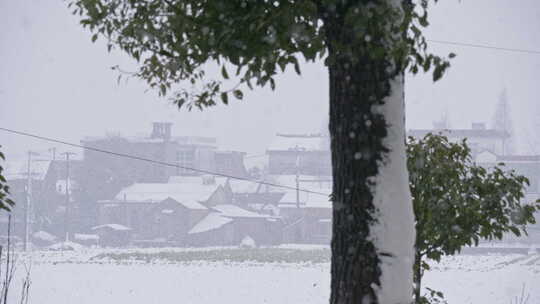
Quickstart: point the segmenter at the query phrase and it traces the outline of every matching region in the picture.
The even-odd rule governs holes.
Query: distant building
[[[84,179],[80,182],[85,194],[83,201],[94,203],[99,200],[111,199],[122,189],[135,183],[166,183],[171,176],[199,176],[208,172],[238,177],[247,177],[247,172],[243,163],[244,153],[233,151],[221,151],[217,149],[216,139],[208,137],[182,136],[172,136],[171,123],[155,122],[150,135],[137,137],[116,135],[100,137],[87,137],[81,141],[84,146],[90,148],[84,151]],[[113,153],[104,153],[99,151],[108,151]],[[122,156],[124,155],[134,156],[133,158]]]
[[[412,129],[408,131],[408,135],[417,138],[422,138],[429,133],[445,135],[450,141],[458,141],[467,138],[467,144],[471,149],[473,156],[484,151],[489,151],[498,155],[502,155],[504,150],[504,146],[509,136],[506,132],[498,130],[486,128],[485,123],[473,123],[470,129],[446,129],[442,126],[436,123],[435,123],[433,129]]]
[[[92,223],[92,214],[84,205],[81,211],[81,203],[85,194],[81,182],[85,180],[85,176],[86,172],[83,166],[83,161],[79,159],[69,161],[69,177],[67,176],[68,172],[66,160],[55,160],[51,161],[43,180],[40,200],[35,202],[35,209],[39,224],[35,229],[43,230],[63,238],[65,233],[66,223],[71,233],[79,232],[81,227],[89,227]],[[66,218],[66,207],[69,207],[69,216]],[[67,199],[66,194],[69,194],[69,206],[67,206]]]
[[[31,189],[30,193],[27,191],[29,179],[28,176],[28,161],[10,161],[5,164],[3,174],[7,180],[7,183],[10,188],[10,197],[15,203],[15,205],[10,213],[4,212],[0,217],[0,230],[2,235],[7,235],[7,230],[8,216],[11,216],[11,222],[12,226],[11,233],[13,237],[23,239],[25,232],[25,218],[27,206],[27,201],[30,195],[31,204],[29,210],[29,222],[32,227],[39,223],[39,216],[36,216],[36,209],[40,204],[44,195],[43,186],[45,178],[51,164],[51,161],[34,161],[30,163]],[[31,235],[32,229],[29,230]]]
[[[255,210],[246,205],[240,205],[235,202],[229,179],[221,177],[209,176],[175,176],[170,179],[168,183],[137,183],[123,189],[111,200],[103,200],[98,202],[99,208],[99,225],[119,225],[129,228],[134,244],[142,246],[172,245],[181,246],[198,246],[239,245],[241,240],[246,237],[253,239],[257,244],[266,245],[278,243],[281,239],[281,222],[279,217]]]
[[[332,203],[330,200],[330,194],[332,191],[332,181],[330,177],[326,178],[302,175],[298,177],[299,183],[298,189],[273,187],[273,191],[278,191],[285,192],[278,204],[280,212],[279,214],[283,217],[285,224],[283,231],[283,240],[287,243],[306,243],[329,244],[331,239],[332,223]],[[297,177],[294,175],[281,175],[279,176],[271,176],[270,180],[277,185],[285,185],[290,186],[295,184]]]
[[[135,183],[123,189],[111,200],[102,200],[98,202],[99,209],[98,225],[118,224],[131,228],[134,239],[154,239],[161,236],[168,239],[172,236],[178,237],[178,233],[173,233],[174,228],[183,236],[199,220],[206,215],[208,208],[202,204],[214,200],[222,201],[220,195],[223,191],[223,187],[214,183],[204,183],[202,177],[183,178],[181,182],[163,183]],[[175,228],[170,227],[173,215],[174,216]]]
[[[271,145],[267,150],[268,160],[268,173],[274,175],[281,175],[296,174],[320,176],[327,176],[331,175],[331,159],[328,136],[318,134],[278,134]]]
[[[488,151],[485,151],[477,155],[476,162],[485,167],[490,167],[504,162],[504,167],[508,170],[513,170],[518,174],[525,176],[529,179],[530,184],[526,190],[526,200],[530,201],[535,200],[540,198],[540,155],[511,155],[501,156]]]
[[[329,197],[332,185],[332,172],[329,136],[321,134],[278,134],[271,145],[267,150],[268,160],[268,168],[265,180],[275,186],[264,186],[258,192],[282,193],[277,202],[277,207],[284,222],[284,227],[282,232],[283,242],[292,243],[314,243],[329,244],[331,237],[331,230],[332,204]]]
[[[215,170],[214,152],[217,148],[215,138],[202,137],[172,136],[171,131],[172,124],[158,122],[153,124],[152,132],[148,137],[141,136],[137,137],[129,136],[112,135],[101,137],[86,137],[81,141],[84,146],[91,148],[84,151],[84,160],[88,170],[99,171],[103,174],[107,174],[121,184],[130,184],[134,182],[166,182],[171,175],[200,175],[198,171],[188,170],[192,168],[202,170]],[[129,158],[100,152],[95,149],[133,156],[139,159]],[[154,162],[162,162],[179,166],[177,167],[160,165]]]

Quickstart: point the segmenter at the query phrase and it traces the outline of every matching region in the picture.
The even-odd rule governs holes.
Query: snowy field
[[[273,262],[214,262],[204,261],[176,262],[168,260],[116,260],[94,257],[111,252],[97,249],[78,252],[33,252],[30,257],[32,261],[30,304],[85,304],[128,303],[132,304],[167,303],[235,303],[239,304],[268,303],[282,304],[287,303],[327,303],[329,295],[329,262],[313,263],[307,262],[295,263]],[[527,254],[497,255],[464,255],[446,258],[440,264],[433,264],[433,268],[425,277],[425,285],[443,291],[450,304],[509,304],[520,294],[523,287],[530,296],[528,304],[540,304],[540,254],[531,252]],[[19,265],[18,275],[14,281],[12,296],[14,301],[18,294],[23,266]],[[146,253],[158,254],[165,249],[144,249]],[[113,252],[130,253],[126,250]]]

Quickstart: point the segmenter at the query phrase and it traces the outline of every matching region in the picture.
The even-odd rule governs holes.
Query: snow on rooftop
[[[172,184],[184,183],[197,184],[202,184],[203,182],[203,177],[201,176],[170,176],[167,183]]]
[[[169,198],[173,199],[188,208],[193,209],[206,209],[200,202],[206,201],[215,192],[218,187],[216,184],[204,185],[201,183],[136,183],[121,190],[115,197],[115,200],[129,202],[153,202],[157,203]]]
[[[111,135],[99,136],[86,136],[80,141],[84,144],[95,142],[110,140],[122,140],[133,143],[161,143],[165,141],[165,139],[157,137],[153,138],[149,136],[142,135],[138,136],[123,136],[120,134],[109,134]],[[189,145],[206,145],[215,146],[217,142],[216,138],[211,137],[189,136],[171,136],[170,141],[180,144]]]
[[[48,247],[47,248],[47,249],[55,251],[80,251],[85,247],[81,245],[80,244],[68,241],[67,242],[63,242],[54,244]]]
[[[235,205],[229,204],[224,204],[211,207],[210,208],[215,211],[210,213],[195,225],[187,234],[192,234],[204,232],[221,228],[223,226],[231,222],[236,218],[270,218],[270,216],[263,214],[261,214],[247,210]]]
[[[500,139],[508,137],[508,136],[505,132],[493,129],[476,129],[473,128],[469,129],[410,129],[406,135],[418,138],[422,138],[429,133],[436,134],[440,134],[445,136],[449,138],[493,138]]]
[[[75,233],[74,235],[74,239],[80,241],[97,241],[99,240],[99,236],[95,234],[85,234]]]
[[[315,176],[301,175],[298,177],[299,181],[298,193],[300,206],[304,208],[331,208],[332,204],[330,201],[329,196],[332,190],[332,181],[330,177],[323,177]],[[280,202],[280,207],[296,207],[297,194],[296,185],[296,175],[272,175],[267,179],[273,184],[287,187],[270,186],[268,191],[281,192],[285,193]]]
[[[57,237],[45,231],[41,230],[36,232],[32,235],[33,237],[33,238],[45,241],[53,242],[57,240]]]
[[[188,209],[197,210],[206,210],[207,208],[199,202],[195,200],[185,200],[181,198],[175,198],[174,196],[169,198],[175,200],[175,201]]]
[[[127,231],[131,230],[131,228],[118,224],[103,224],[105,225],[100,225],[93,227],[92,226],[92,230],[97,230],[106,228],[118,231]]]
[[[218,229],[227,224],[233,221],[233,219],[224,216],[218,212],[210,213],[193,227],[189,230],[188,234],[193,234],[200,233],[213,230]]]
[[[204,181],[213,182],[207,185],[218,185],[225,186],[228,184],[231,188],[232,192],[237,193],[254,193],[258,190],[260,183],[256,181],[232,178],[222,176],[205,175],[201,176],[171,176],[168,181],[168,183],[179,183],[204,184]]]
[[[329,196],[315,193],[300,192],[299,199],[299,203],[301,208],[332,208],[332,203],[330,200]],[[296,190],[286,190],[285,194],[282,198],[279,203],[279,208],[288,208],[286,207],[296,208]]]
[[[211,208],[217,211],[218,211],[224,216],[232,218],[266,218],[270,216],[263,214],[261,214],[244,209],[238,206],[230,204],[224,204],[222,205],[216,205]]]
[[[256,193],[260,187],[260,183],[256,181],[252,181],[233,179],[229,179],[228,181],[228,185],[229,185],[233,193]]]

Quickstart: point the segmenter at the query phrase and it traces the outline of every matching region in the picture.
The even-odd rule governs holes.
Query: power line
[[[284,185],[276,184],[268,182],[255,180],[248,178],[234,176],[201,169],[182,166],[175,164],[151,159],[128,154],[120,153],[97,148],[85,146],[57,139],[11,129],[0,127],[0,130],[10,133],[28,137],[69,146],[111,155],[121,157],[157,164],[170,167],[178,168],[195,172],[206,174],[219,176],[239,180],[247,181],[264,185],[293,190],[297,190],[302,192],[326,196],[328,197],[331,194]]]
[[[427,39],[428,42],[436,43],[441,44],[452,45],[470,47],[487,49],[491,49],[495,50],[513,52],[523,53],[534,54],[540,54],[540,50],[532,50],[513,48],[509,48],[493,46],[481,44],[466,43],[460,42],[451,41],[439,40],[433,40]]]

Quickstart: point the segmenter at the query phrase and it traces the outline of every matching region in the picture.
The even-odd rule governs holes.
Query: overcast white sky
[[[146,92],[146,84],[133,79],[126,83],[116,84],[117,73],[109,68],[117,63],[128,69],[133,64],[125,55],[108,53],[103,42],[91,43],[89,33],[78,25],[78,19],[70,14],[63,0],[0,0],[0,126],[76,142],[87,135],[104,135],[108,130],[128,135],[149,132],[152,121],[170,121],[174,123],[174,133],[178,135],[208,135],[217,137],[221,147],[256,153],[264,152],[276,132],[319,132],[326,127],[328,95],[327,72],[321,63],[305,65],[301,77],[288,73],[280,77],[276,91],[260,90],[247,94],[245,101],[228,106],[220,106],[201,112],[180,111],[153,92]],[[453,127],[466,128],[474,121],[490,123],[498,96],[505,86],[507,90],[520,153],[532,153],[532,136],[540,132],[534,122],[540,119],[538,91],[539,87],[540,55],[515,53],[433,44],[433,51],[443,54],[453,51],[458,54],[449,73],[437,84],[432,83],[430,76],[408,77],[406,93],[408,128],[427,128],[446,111]],[[442,0],[431,11],[432,27],[426,32],[427,38],[525,49],[540,50],[540,0]],[[45,150],[52,145],[0,132],[0,143],[11,159],[21,158],[28,149]]]

